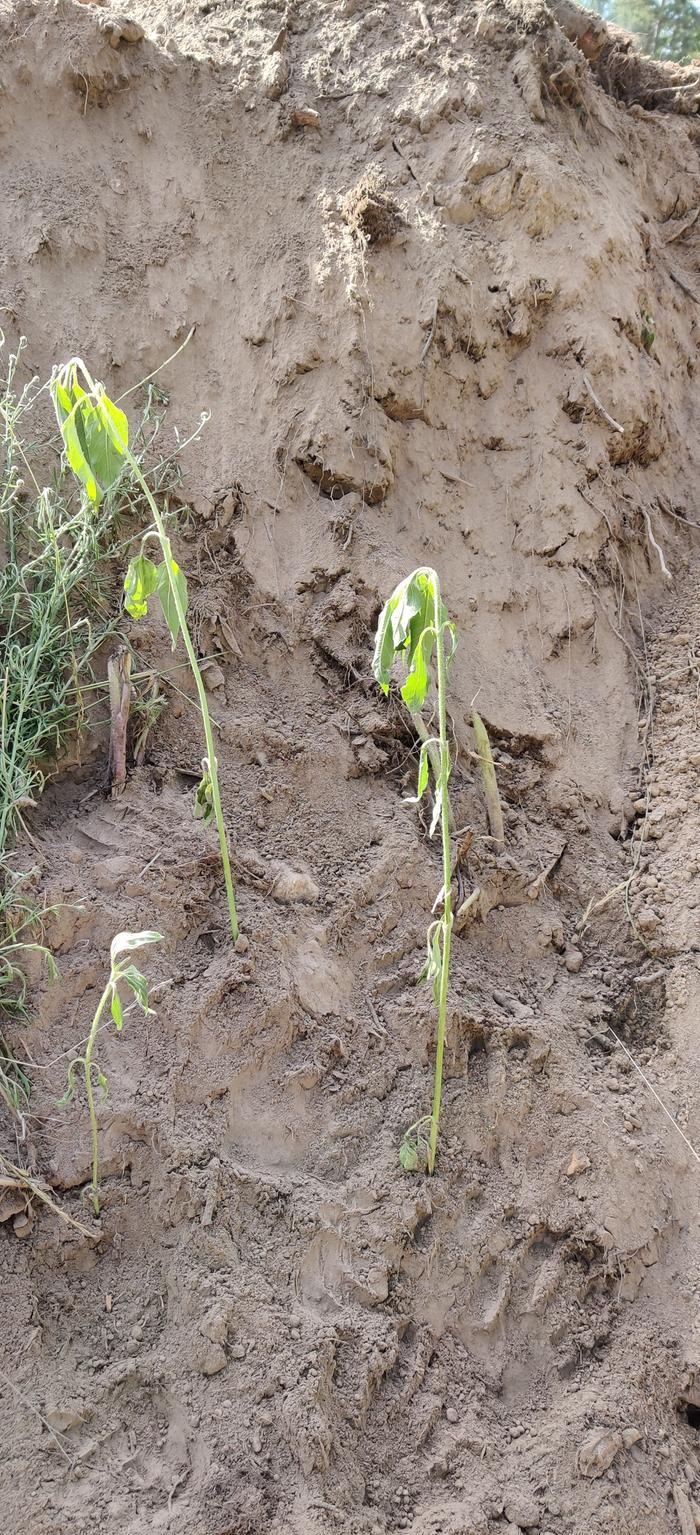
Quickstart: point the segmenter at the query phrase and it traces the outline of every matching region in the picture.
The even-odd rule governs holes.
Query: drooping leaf
[[[158,570],[155,564],[142,553],[130,561],[124,581],[125,607],[131,617],[138,619],[146,615],[148,608],[148,599],[156,591],[158,584]]]
[[[90,500],[96,505],[115,484],[122,470],[128,441],[128,422],[124,413],[109,399],[101,385],[93,386],[82,363],[77,358],[59,370],[52,381],[51,391],[69,465],[83,485]],[[87,390],[79,381],[80,374],[90,386]]]
[[[70,1064],[68,1069],[66,1089],[63,1095],[57,1102],[60,1107],[67,1106],[72,1100],[75,1093],[75,1081],[78,1068],[84,1064],[84,1058],[80,1057],[74,1059]]]
[[[134,966],[129,966],[122,971],[122,978],[131,989],[137,1001],[144,1012],[149,1012],[148,991],[148,983],[143,974]]]
[[[444,799],[444,792],[442,784],[438,784],[436,789],[433,810],[429,832],[431,838],[434,834],[442,814]]]
[[[442,961],[442,949],[441,944],[443,928],[443,921],[439,920],[431,925],[428,931],[427,940],[427,958],[420,973],[419,980],[432,983],[433,996],[436,1004],[439,1000],[439,992]]]
[[[180,622],[172,590],[172,584],[176,588],[183,616],[187,609],[188,598],[186,577],[174,559],[169,560],[170,574],[164,560],[157,568],[157,590],[165,618],[171,634],[173,650],[175,648],[180,628]]]
[[[428,785],[429,777],[430,747],[440,743],[436,737],[424,741],[421,747],[419,761],[417,791],[415,796],[406,797],[405,804],[415,804],[419,803]]]
[[[402,696],[412,713],[418,713],[423,706],[429,685],[429,669],[436,633],[436,624],[447,623],[447,612],[441,600],[436,600],[439,589],[436,573],[430,567],[420,567],[399,583],[383,608],[378,624],[373,661],[374,675],[383,691],[388,692],[394,661],[399,657],[406,666],[406,676],[401,689]]]
[[[412,630],[416,635],[415,646],[408,652],[408,670],[406,678],[401,688],[401,694],[411,713],[420,713],[429,687],[429,675],[428,668],[434,641],[434,630],[432,626],[418,631],[418,614],[412,624]]]
[[[112,1017],[118,1031],[121,1031],[123,1024],[123,1010],[119,996],[115,988],[112,994],[111,1009]]]
[[[203,765],[203,776],[197,787],[195,800],[194,819],[202,819],[206,826],[210,823],[214,814],[213,788],[209,769],[205,758]]]
[[[107,1075],[99,1068],[96,1069],[97,1084],[101,1094],[102,1101],[106,1100],[109,1091]]]
[[[118,933],[111,942],[110,954],[112,966],[120,955],[137,949],[142,946],[164,940],[162,934],[152,930],[146,930],[135,933],[125,932]]]

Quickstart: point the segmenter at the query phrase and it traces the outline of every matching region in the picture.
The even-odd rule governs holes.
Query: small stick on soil
[[[642,1070],[634,1057],[610,1024],[606,1022],[606,1026],[618,1045],[624,1052],[648,1089],[691,1153],[696,1161],[700,1164],[700,1155],[690,1141],[655,1089],[652,1083]]]
[[[415,9],[424,32],[427,38],[434,43],[435,35],[422,0],[416,0]]]
[[[689,232],[696,222],[700,214],[700,206],[694,212],[690,219],[667,238],[664,243],[669,245],[683,238],[685,234]]]
[[[131,655],[126,647],[122,647],[108,660],[108,673],[111,723],[109,755],[109,767],[111,794],[114,799],[122,793],[126,785],[126,760],[127,732],[131,701]]]
[[[0,1378],[29,1411],[34,1414],[53,1440],[61,1454],[72,1469],[74,1465],[74,1460],[66,1450],[60,1439],[37,1408],[19,1389],[6,1373],[0,1370]]]
[[[554,871],[562,858],[568,844],[564,842],[560,850],[551,861],[547,867],[534,879],[527,889],[527,893],[528,899],[533,900],[537,899],[543,888],[547,880]]]
[[[669,274],[671,278],[676,284],[693,302],[698,303],[700,301],[695,293],[685,281],[679,275],[669,268]]]
[[[421,366],[426,359],[429,351],[434,339],[436,327],[438,311],[438,302],[436,298],[434,304],[433,313],[430,326],[426,340],[421,351],[420,360]]]
[[[642,506],[642,512],[646,523],[649,540],[658,555],[662,572],[665,578],[670,581],[673,579],[672,575],[666,563],[664,552],[654,536],[650,516],[648,510]]]
[[[681,1535],[695,1535],[696,1525],[690,1502],[683,1488],[678,1484],[673,1484],[673,1498],[678,1516],[681,1529]]]
[[[588,393],[595,408],[608,425],[612,429],[619,434],[624,435],[624,427],[611,416],[602,403],[596,394],[590,381],[587,374],[582,374],[584,385]]]

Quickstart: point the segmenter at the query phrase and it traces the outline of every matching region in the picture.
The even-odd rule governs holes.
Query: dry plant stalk
[[[480,764],[489,825],[492,837],[501,849],[505,844],[505,833],[503,815],[492,752],[486,727],[476,709],[472,709],[472,721]]]

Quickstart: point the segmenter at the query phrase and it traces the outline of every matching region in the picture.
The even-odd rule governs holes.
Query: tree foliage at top
[[[613,22],[635,35],[641,51],[653,57],[683,62],[700,57],[700,5],[694,0],[597,0],[595,8],[604,20]]]

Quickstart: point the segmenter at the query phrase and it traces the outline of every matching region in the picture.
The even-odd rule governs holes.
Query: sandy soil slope
[[[104,798],[104,735],[48,790],[30,823],[45,896],[65,904],[49,927],[61,979],[36,985],[22,1045],[36,1064],[29,1153],[71,1213],[84,1217],[90,1148],[83,1100],[58,1110],[66,1059],[93,1013],[113,932],[155,926],[167,939],[152,963],[158,1013],[103,1041],[111,1092],[101,1116],[104,1211],[90,1241],[41,1211],[24,1241],[0,1225],[2,1503],[17,1534],[325,1535],[518,1535],[688,1535],[700,1507],[697,1163],[614,1038],[618,1035],[694,1144],[700,1143],[700,1076],[697,1063],[700,744],[698,725],[697,398],[700,191],[694,121],[613,101],[561,33],[556,46],[578,81],[573,99],[533,90],[532,6],[314,0],[282,5],[146,1],[130,8],[27,1],[0,8],[0,323],[39,374],[75,350],[119,393],[197,330],[168,373],[168,433],[212,419],[184,455],[181,563],[189,571],[201,653],[220,652],[209,676],[247,952],[231,953],[214,844],[192,819],[192,788],[202,750],[184,675],[121,800]],[[442,1150],[435,1178],[409,1178],[396,1163],[401,1132],[430,1101],[434,1012],[416,979],[439,874],[438,851],[401,795],[415,783],[417,750],[410,722],[374,688],[369,665],[377,610],[397,578],[426,560],[438,566],[460,639],[450,681],[455,823],[474,832],[458,878],[487,892],[483,918],[456,940]],[[468,718],[475,694],[494,741],[508,832],[505,856],[490,845]],[[163,627],[153,621],[128,632],[146,666],[172,667]],[[534,900],[527,890],[559,858]]]

